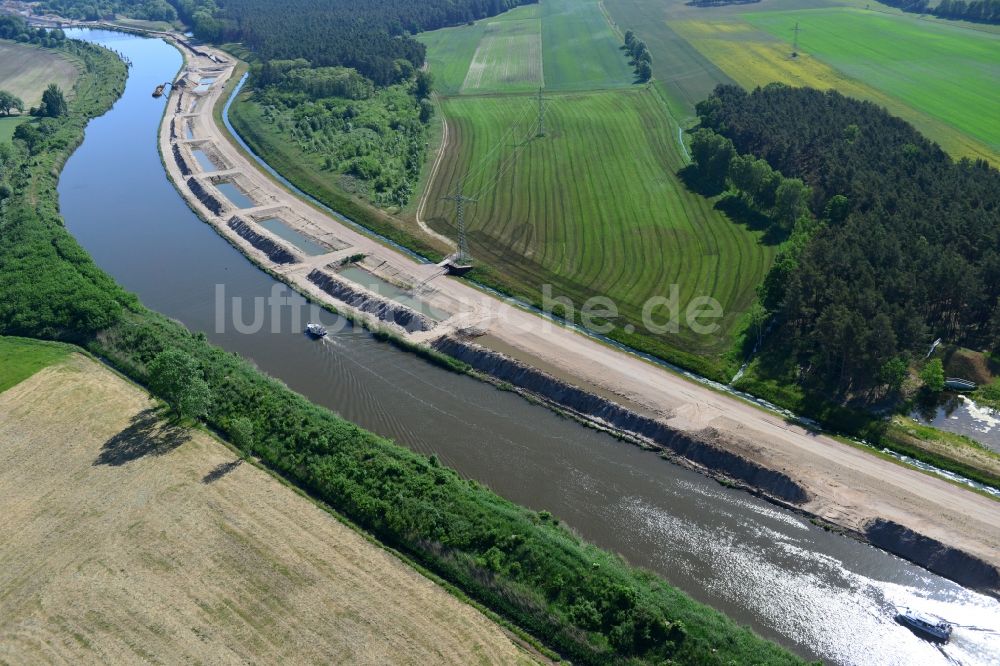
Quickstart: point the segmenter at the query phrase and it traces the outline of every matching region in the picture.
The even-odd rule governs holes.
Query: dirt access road
[[[458,279],[440,276],[438,266],[420,263],[376,241],[299,198],[265,174],[213,119],[213,110],[235,68],[231,55],[206,47],[200,47],[206,55],[198,56],[183,48],[188,70],[194,77],[209,72],[218,79],[191,110],[189,93],[179,105],[176,90],[172,91],[160,135],[162,155],[171,156],[173,145],[188,143],[180,131],[171,132],[172,122],[190,122],[194,143],[216,152],[225,164],[224,176],[236,179],[258,204],[257,208],[213,212],[193,194],[175,159],[165,159],[168,174],[194,210],[260,265],[281,274],[286,282],[344,311],[346,305],[323,292],[306,278],[309,271],[356,252],[369,255],[368,266],[391,266],[394,275],[407,275],[414,285],[427,281],[434,288],[421,295],[429,304],[452,315],[429,331],[409,335],[412,341],[425,343],[444,335],[474,328],[488,333],[488,339],[519,360],[539,366],[583,388],[615,397],[620,404],[654,416],[686,435],[721,446],[764,467],[783,472],[804,489],[810,499],[800,508],[842,527],[861,532],[872,519],[886,519],[975,556],[995,566],[1000,566],[1000,503],[937,478],[890,462],[830,438],[787,423],[782,417],[606,345],[490,295]],[[296,224],[322,230],[343,242],[343,250],[284,266],[275,265],[225,225],[234,211],[245,217],[278,209]],[[209,188],[218,175],[198,173],[193,174]]]
[[[237,461],[229,449],[205,433],[173,430],[158,419],[145,392],[89,358],[73,353],[66,361],[44,369],[0,395],[0,663],[322,663],[405,664],[536,663],[501,628],[398,559],[255,466]]]

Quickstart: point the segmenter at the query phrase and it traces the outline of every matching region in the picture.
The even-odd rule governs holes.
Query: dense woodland
[[[702,127],[726,138],[714,143],[718,150],[703,153],[699,166],[717,174],[722,160],[731,183],[738,154],[755,156],[786,177],[801,179],[808,188],[809,216],[803,216],[794,228],[793,241],[783,252],[761,290],[761,298],[777,325],[768,342],[771,359],[779,359],[786,379],[846,395],[898,384],[900,374],[911,359],[922,359],[935,337],[978,349],[1000,349],[1000,173],[983,161],[953,161],[935,144],[923,137],[912,126],[873,104],[850,99],[836,93],[774,85],[748,93],[735,86],[718,86],[711,97],[697,106]]]
[[[433,115],[433,107],[427,98],[430,92],[429,74],[416,71],[406,59],[395,63],[397,84],[378,88],[353,69],[342,67],[311,67],[306,60],[269,61],[253,68],[255,91],[250,99],[259,109],[260,121],[283,141],[294,145],[317,172],[328,172],[337,176],[339,185],[346,191],[359,194],[378,206],[403,206],[412,194],[424,161],[427,123]],[[240,121],[245,111],[237,105],[237,128],[244,127]]]
[[[28,26],[25,20],[19,16],[7,15],[0,15],[0,39],[6,39],[24,43],[29,43],[48,48],[59,48],[65,46],[65,35],[61,29],[47,30],[43,28],[35,28]]]

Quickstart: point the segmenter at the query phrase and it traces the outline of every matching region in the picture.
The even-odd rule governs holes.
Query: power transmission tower
[[[458,253],[455,261],[458,266],[464,266],[471,265],[472,258],[468,250],[464,212],[464,207],[466,203],[476,203],[477,199],[464,196],[464,183],[461,179],[459,182],[457,193],[443,198],[452,201],[456,203],[457,212],[458,240]]]
[[[537,103],[538,107],[537,114],[537,127],[536,136],[541,137],[545,135],[544,118],[544,114],[545,110],[544,103],[546,100],[542,95],[543,88],[539,87],[537,95]]]
[[[793,29],[794,35],[792,56],[793,58],[797,57],[798,53],[798,41],[800,30],[799,24],[797,21]]]

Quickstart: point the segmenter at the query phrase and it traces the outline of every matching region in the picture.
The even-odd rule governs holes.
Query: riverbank
[[[622,406],[637,412],[654,414],[657,421],[673,431],[716,446],[763,469],[786,476],[807,495],[799,508],[828,522],[863,535],[874,520],[888,520],[974,556],[995,567],[1000,563],[1000,527],[994,502],[938,479],[900,466],[784,421],[781,417],[667,371],[636,356],[629,355],[498,300],[456,280],[441,277],[439,268],[418,262],[358,232],[354,227],[305,203],[262,174],[255,163],[233,147],[225,133],[212,119],[212,107],[221,100],[222,81],[233,73],[231,64],[192,109],[172,91],[168,109],[182,109],[167,115],[159,139],[169,175],[192,208],[259,265],[319,301],[343,312],[351,307],[327,294],[309,276],[319,272],[340,280],[336,266],[341,259],[360,253],[367,255],[363,267],[384,280],[423,287],[418,295],[430,305],[451,315],[427,331],[411,334],[400,328],[396,333],[423,345],[448,336],[486,332],[531,365],[533,360],[555,369],[577,386],[598,387]],[[279,265],[228,225],[236,213],[254,223],[275,215],[300,232],[341,243],[341,249],[309,258],[277,236],[269,238],[301,260]],[[185,175],[173,155],[170,130],[178,118],[193,123],[193,139],[175,139],[183,156],[185,141],[209,143],[227,163],[221,173],[194,170]],[[241,210],[211,192],[212,180],[230,178],[257,205]],[[218,63],[188,59],[188,68],[202,74]],[[360,309],[352,314],[377,326],[394,326]],[[204,188],[201,200],[191,189],[190,180]],[[385,300],[367,289],[371,301]]]

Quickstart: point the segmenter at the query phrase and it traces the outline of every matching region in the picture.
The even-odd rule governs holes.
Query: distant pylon
[[[800,29],[798,21],[793,29],[794,35],[792,56],[795,57],[798,55],[798,41]]]

